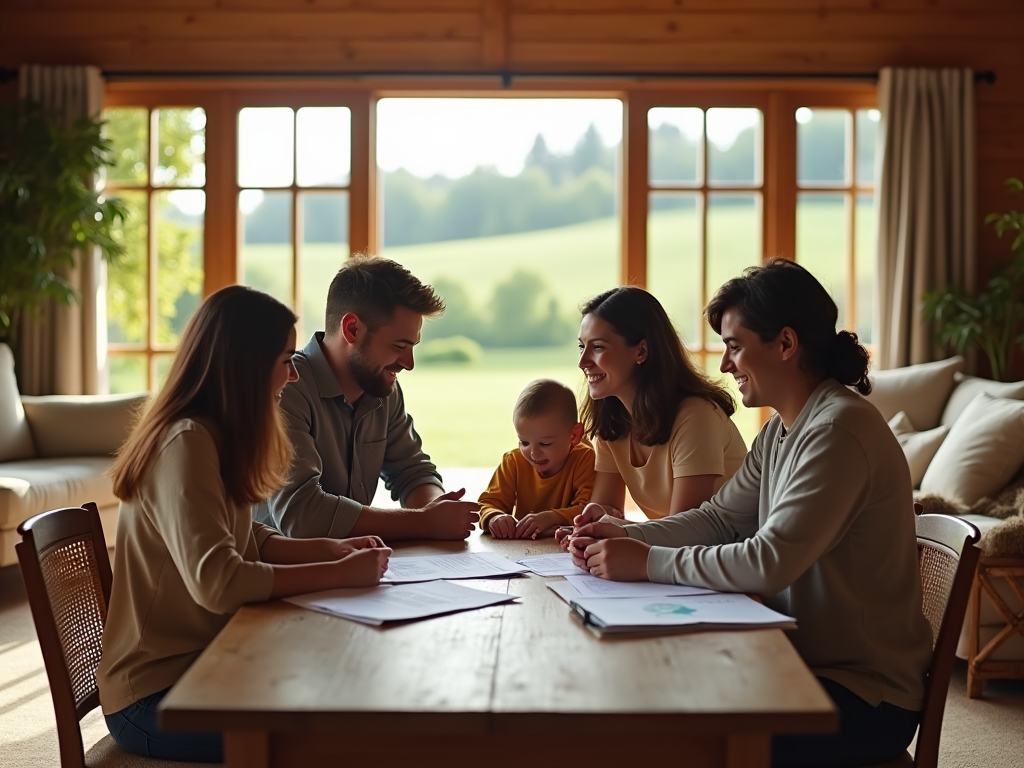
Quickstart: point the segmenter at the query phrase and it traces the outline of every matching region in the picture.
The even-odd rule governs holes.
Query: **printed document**
[[[715,593],[688,597],[673,596],[612,599],[598,598],[579,598],[570,602],[571,609],[586,626],[599,635],[634,632],[680,631],[710,629],[759,628],[777,627],[787,629],[795,628],[795,619],[770,609],[743,594]]]
[[[365,588],[329,590],[286,598],[286,601],[307,609],[337,616],[377,627],[387,621],[397,621],[423,618],[441,614],[474,609],[515,600],[515,595],[493,593],[443,581],[428,582],[393,586],[387,585]]]
[[[602,598],[618,598],[697,595],[714,594],[714,590],[708,588],[674,584],[666,584],[647,582],[621,582],[604,579],[587,574],[565,576],[566,581],[574,587],[581,597]]]
[[[461,579],[484,578],[513,575],[526,572],[530,568],[518,564],[491,552],[399,557],[390,557],[389,566],[381,581],[393,584],[430,581],[442,579]]]
[[[584,569],[574,566],[570,553],[559,553],[555,554],[545,554],[528,556],[518,559],[518,563],[527,567],[535,574],[546,577],[553,576],[582,575],[588,572]]]

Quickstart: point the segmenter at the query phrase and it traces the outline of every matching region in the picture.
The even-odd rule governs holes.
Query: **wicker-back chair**
[[[55,510],[32,517],[17,528],[22,538],[16,548],[49,682],[56,718],[62,768],[85,768],[85,759],[80,727],[81,718],[100,704],[95,675],[101,656],[101,644],[111,586],[111,569],[97,506],[90,502],[81,507]]]
[[[893,768],[912,765],[916,768],[937,768],[941,728],[955,651],[966,611],[969,594],[980,551],[975,545],[981,536],[973,524],[955,517],[936,514],[920,514],[920,506],[915,504],[919,565],[922,582],[924,613],[932,629],[933,651],[925,682],[925,699],[913,759],[909,754],[874,768]]]

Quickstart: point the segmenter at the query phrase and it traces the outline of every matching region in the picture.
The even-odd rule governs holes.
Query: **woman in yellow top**
[[[735,410],[734,400],[724,385],[715,383],[693,365],[666,312],[655,297],[641,288],[626,286],[605,291],[584,305],[579,338],[579,366],[587,378],[588,395],[581,410],[586,433],[594,440],[596,476],[590,502],[583,515],[585,523],[607,514],[622,518],[626,489],[648,518],[660,518],[701,505],[739,469],[746,454],[746,446],[731,417]]]
[[[103,714],[113,739],[128,752],[161,759],[221,762],[222,734],[163,731],[155,714],[160,701],[241,605],[328,588],[377,585],[386,568],[390,551],[374,536],[343,540],[286,538],[270,527],[253,523],[250,509],[285,485],[292,455],[278,406],[283,388],[298,377],[291,359],[295,348],[295,314],[270,296],[242,286],[230,286],[208,297],[189,323],[165,383],[119,453],[112,471],[115,494],[121,499],[111,595],[97,680]]]

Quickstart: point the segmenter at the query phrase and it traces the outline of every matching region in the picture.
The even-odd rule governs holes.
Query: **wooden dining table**
[[[768,767],[773,734],[831,732],[839,721],[831,701],[780,629],[700,632],[640,637],[597,638],[572,617],[567,604],[545,585],[551,579],[530,576],[466,581],[471,586],[518,596],[517,602],[376,628],[278,601],[242,607],[163,701],[159,721],[168,729],[223,730],[227,766],[254,768],[342,765],[351,767],[402,768],[481,766],[488,768],[534,768],[538,766],[722,766],[730,768]],[[490,550],[510,559],[558,551],[553,540],[496,540],[476,532],[466,542],[420,542],[395,545],[395,556]]]

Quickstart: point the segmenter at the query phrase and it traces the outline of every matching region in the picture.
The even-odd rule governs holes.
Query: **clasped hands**
[[[575,565],[586,570],[595,576],[615,581],[638,581],[647,580],[647,557],[650,546],[644,542],[629,537],[623,527],[624,515],[619,509],[591,502],[577,515],[571,528],[567,526],[558,529],[555,534],[556,540],[562,550],[569,552]]]

